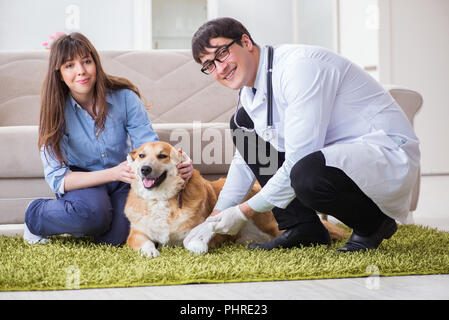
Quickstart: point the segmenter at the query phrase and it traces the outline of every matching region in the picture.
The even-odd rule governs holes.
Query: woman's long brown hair
[[[69,89],[63,80],[60,71],[61,66],[66,62],[74,59],[78,57],[84,57],[90,54],[96,66],[96,82],[94,86],[93,99],[93,113],[96,115],[95,120],[95,129],[96,133],[102,132],[104,129],[108,111],[106,101],[106,95],[108,91],[113,91],[121,89],[129,89],[133,91],[140,97],[140,91],[129,80],[122,78],[109,75],[104,72],[101,64],[98,52],[87,38],[83,35],[79,33],[70,33],[72,34],[62,36],[55,40],[51,47],[47,74],[44,81],[42,89],[38,141],[38,147],[40,151],[43,146],[47,154],[59,161],[61,167],[66,160],[62,154],[61,145],[61,141],[64,134],[65,126],[65,109],[66,101],[69,95]]]

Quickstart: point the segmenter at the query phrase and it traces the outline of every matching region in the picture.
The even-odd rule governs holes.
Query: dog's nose
[[[152,172],[152,168],[149,166],[143,166],[142,165],[141,170],[142,175],[146,177],[147,176]]]

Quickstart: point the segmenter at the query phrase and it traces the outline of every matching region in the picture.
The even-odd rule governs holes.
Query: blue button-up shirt
[[[65,109],[65,132],[61,144],[61,150],[69,165],[63,164],[61,168],[59,162],[41,149],[40,155],[43,162],[45,178],[51,189],[59,195],[64,193],[64,180],[66,175],[71,172],[70,166],[74,166],[91,171],[97,171],[113,167],[126,160],[127,154],[132,150],[147,142],[157,141],[158,137],[153,129],[144,105],[137,95],[131,90],[124,89],[111,92],[106,97],[108,112],[104,130],[97,136],[95,132],[95,122],[86,110],[82,109],[70,95],[67,99]]]

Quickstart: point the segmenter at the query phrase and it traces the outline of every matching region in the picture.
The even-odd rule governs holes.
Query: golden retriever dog
[[[127,245],[147,257],[158,257],[160,253],[156,248],[156,244],[164,245],[183,245],[183,240],[192,229],[204,222],[213,209],[225,180],[209,181],[202,177],[198,171],[194,169],[191,178],[186,182],[178,175],[177,165],[185,160],[182,153],[166,142],[154,142],[144,144],[129,154],[128,162],[136,178],[132,181],[130,190],[125,207],[125,214],[130,222],[130,233],[127,240]],[[267,241],[281,234],[276,221],[271,211],[254,215],[240,231],[237,235],[233,236],[220,235],[206,232],[206,243],[200,243],[184,244],[188,250],[197,253],[206,253],[209,247],[228,240],[244,243],[248,241]],[[344,230],[324,220],[323,222],[330,233],[332,239],[340,239],[346,236]],[[261,187],[256,183],[249,194],[248,199],[259,191]]]

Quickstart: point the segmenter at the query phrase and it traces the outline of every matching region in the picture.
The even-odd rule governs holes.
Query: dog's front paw
[[[155,258],[159,257],[160,253],[152,242],[148,241],[142,246],[140,250],[139,250],[142,257]]]
[[[207,243],[201,241],[196,239],[194,239],[190,241],[185,245],[186,249],[193,253],[198,254],[203,254],[207,253],[208,249],[208,247]]]

